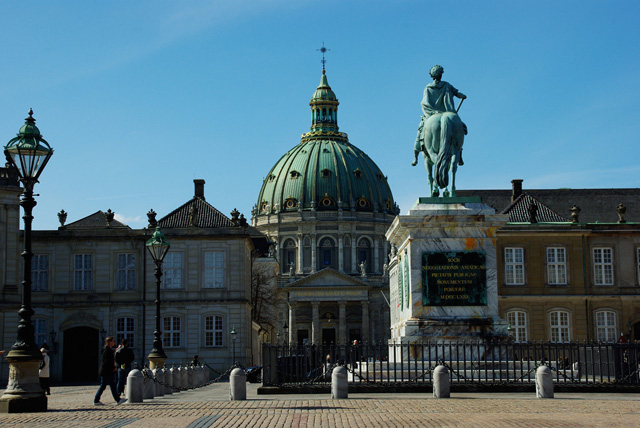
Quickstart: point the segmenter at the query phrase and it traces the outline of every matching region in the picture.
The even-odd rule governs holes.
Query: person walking
[[[118,373],[117,390],[119,395],[123,394],[127,379],[127,377],[131,369],[131,365],[135,358],[133,350],[128,345],[128,340],[124,338],[115,353],[115,362],[118,367]]]
[[[100,386],[94,398],[94,405],[104,405],[100,401],[101,396],[105,389],[109,387],[116,404],[120,404],[126,401],[126,399],[121,399],[118,393],[117,394],[115,379],[116,367],[114,359],[114,352],[113,348],[115,345],[115,341],[114,337],[110,336],[105,339],[105,344],[102,351],[102,363],[99,371],[100,379]]]
[[[50,395],[50,385],[49,381],[50,375],[50,358],[48,355],[48,347],[45,343],[41,349],[42,356],[42,360],[39,367],[39,381],[41,388],[45,391],[47,395]]]

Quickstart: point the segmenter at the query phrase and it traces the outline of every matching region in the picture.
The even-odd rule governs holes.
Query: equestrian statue
[[[444,189],[443,197],[456,197],[455,176],[458,165],[463,165],[462,152],[464,137],[467,133],[467,127],[461,120],[457,113],[462,103],[467,97],[447,82],[442,81],[443,67],[436,64],[429,72],[434,81],[426,86],[421,104],[423,112],[414,147],[414,157],[413,166],[417,165],[419,152],[423,152],[428,178],[428,183],[431,197],[437,197],[440,193],[440,189]],[[461,99],[457,109],[454,104],[454,96]],[[449,171],[451,171],[451,185],[449,191]]]

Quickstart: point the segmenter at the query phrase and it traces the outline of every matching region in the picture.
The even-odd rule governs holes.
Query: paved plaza
[[[587,393],[557,393],[555,399],[538,399],[531,393],[453,393],[451,399],[436,400],[429,394],[352,394],[346,400],[331,400],[329,394],[303,395],[257,395],[257,385],[248,383],[248,400],[232,402],[228,400],[229,390],[227,382],[190,391],[174,394],[139,403],[126,403],[118,406],[110,400],[110,394],[106,390],[102,398],[104,406],[94,406],[92,402],[97,386],[75,386],[53,387],[49,402],[49,412],[41,413],[0,415],[0,426],[15,428],[29,427],[64,428],[82,427],[111,428],[173,427],[181,428],[236,427],[367,427],[501,427],[576,427],[640,427],[640,394]]]

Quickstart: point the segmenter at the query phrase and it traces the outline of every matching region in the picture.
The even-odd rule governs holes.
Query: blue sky
[[[31,106],[41,132],[56,151],[35,190],[38,195],[34,229],[57,228],[57,212],[65,208],[72,222],[99,210],[113,209],[121,220],[135,228],[146,226],[146,212],[152,207],[161,217],[193,197],[193,178],[204,178],[206,200],[227,215],[235,207],[249,217],[263,181],[272,165],[310,129],[309,100],[320,80],[322,65],[318,48],[327,45],[327,77],[340,102],[338,124],[354,144],[367,153],[388,177],[395,198],[405,213],[419,196],[427,196],[426,173],[421,165],[411,168],[412,146],[421,112],[420,102],[431,65],[444,65],[444,78],[468,96],[459,113],[470,129],[465,142],[465,165],[457,171],[458,189],[509,188],[511,178],[524,178],[524,188],[639,187],[640,2],[632,1],[366,1],[130,1],[90,2],[42,1],[0,3],[0,139],[5,145],[16,133]]]

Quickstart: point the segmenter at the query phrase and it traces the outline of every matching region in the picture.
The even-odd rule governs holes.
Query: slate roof
[[[578,220],[582,223],[617,223],[618,217],[616,207],[621,203],[627,207],[625,218],[627,222],[640,222],[640,188],[611,188],[607,189],[526,189],[526,193],[540,201],[557,213],[570,217],[569,208],[574,204],[581,208]],[[457,196],[480,196],[483,201],[494,208],[499,212],[505,210],[511,203],[512,190],[504,190],[457,190]]]
[[[86,217],[71,223],[65,225],[65,228],[69,230],[80,229],[88,229],[107,228],[107,223],[105,217],[105,213],[100,210]],[[110,229],[131,229],[128,225],[122,223],[115,219],[111,223]]]
[[[195,227],[202,228],[212,228],[233,227],[234,225],[231,220],[203,199],[195,195],[193,198],[158,221],[158,225],[163,228],[189,228],[191,223],[190,218],[190,211],[191,207],[195,207],[197,214],[195,223]]]
[[[521,222],[526,223],[530,222],[529,206],[533,203],[537,208],[535,218],[538,223],[545,222],[571,222],[570,218],[564,217],[560,215],[527,193],[523,193],[512,203],[502,211],[502,214],[509,214],[509,222]]]

